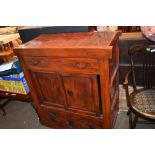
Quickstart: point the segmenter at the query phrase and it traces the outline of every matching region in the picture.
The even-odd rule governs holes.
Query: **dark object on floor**
[[[155,120],[155,61],[154,63],[155,57],[155,45],[149,45],[145,46],[141,45],[137,45],[130,48],[128,53],[130,57],[131,68],[129,72],[126,74],[125,79],[124,85],[126,90],[127,103],[129,108],[129,113],[128,111],[129,117],[129,122],[130,128],[135,128],[138,120],[138,117],[147,118],[145,119]],[[139,76],[141,76],[143,80],[143,85],[141,89],[137,90],[137,72],[135,68],[135,66],[137,66],[141,67],[142,72],[138,72]],[[133,87],[133,91],[130,95],[129,92],[128,88],[129,82],[129,78],[131,77]],[[132,115],[134,112],[135,116],[132,120]]]
[[[0,110],[2,110],[3,114],[4,117],[6,114],[6,110],[5,112],[4,106],[6,106],[11,100],[12,99],[7,99],[3,101],[1,99],[0,100],[1,101],[3,102],[1,103],[0,104]]]

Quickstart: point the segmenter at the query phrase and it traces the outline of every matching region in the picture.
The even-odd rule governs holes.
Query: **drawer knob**
[[[84,63],[76,62],[75,64],[75,68],[76,67],[80,69],[90,68],[91,66],[91,64],[89,63]]]
[[[67,93],[69,96],[73,96],[73,92],[71,90],[67,90]]]
[[[56,122],[56,116],[57,118],[56,113],[52,113],[50,117],[50,118],[52,122]]]

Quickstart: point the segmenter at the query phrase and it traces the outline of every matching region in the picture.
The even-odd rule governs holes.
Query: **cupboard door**
[[[41,104],[48,105],[48,106],[65,107],[66,102],[65,99],[65,93],[63,88],[62,87],[62,83],[59,74],[55,73],[51,73],[37,72],[33,72],[32,75],[33,75],[33,79],[36,89],[37,93],[38,92]]]
[[[63,80],[66,94],[67,98],[67,105],[70,110],[80,112],[92,114],[92,113],[99,114],[99,98],[98,91],[97,76],[93,76],[87,77],[77,75],[75,76],[63,76]]]

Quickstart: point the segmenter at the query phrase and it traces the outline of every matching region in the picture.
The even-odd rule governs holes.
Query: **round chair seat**
[[[148,118],[155,119],[155,89],[140,89],[142,90],[138,90],[136,94],[135,92],[131,93],[130,98],[131,108],[140,115],[146,118]]]

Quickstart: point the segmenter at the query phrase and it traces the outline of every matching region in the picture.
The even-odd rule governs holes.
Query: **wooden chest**
[[[51,35],[42,35],[35,39],[15,49],[14,50],[20,61],[26,78],[29,85],[34,102],[34,106],[43,125],[53,128],[113,128],[114,126],[118,111],[119,97],[118,79],[119,73],[118,71],[119,67],[119,55],[118,42],[119,32],[83,32],[81,33],[53,34]]]

